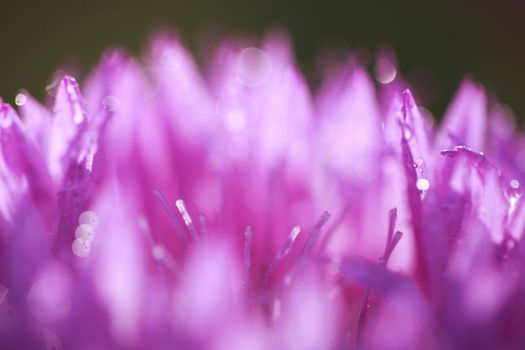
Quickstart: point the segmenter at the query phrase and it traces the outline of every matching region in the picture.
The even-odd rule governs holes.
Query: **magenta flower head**
[[[323,84],[313,94],[295,64],[287,37],[275,32],[258,43],[248,40],[225,40],[205,66],[205,75],[179,40],[167,35],[157,37],[140,61],[121,51],[109,51],[81,87],[72,76],[62,76],[49,89],[45,106],[22,91],[16,98],[17,111],[3,101],[0,106],[0,349],[394,349],[523,349],[525,345],[525,247],[522,237],[525,227],[525,206],[520,185],[525,181],[525,139],[516,130],[510,110],[488,99],[484,89],[469,79],[462,84],[439,127],[434,124],[397,72],[392,55],[378,56],[375,82],[354,57],[338,68],[327,65]]]

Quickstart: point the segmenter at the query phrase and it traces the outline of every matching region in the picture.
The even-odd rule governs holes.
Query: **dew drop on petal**
[[[382,58],[377,60],[374,73],[376,78],[379,83],[384,84],[388,84],[392,82],[396,78],[397,72],[395,65],[391,61],[387,59]]]
[[[75,231],[75,236],[77,239],[81,239],[89,243],[91,243],[93,240],[95,236],[95,231],[93,227],[91,225],[87,224],[82,224],[78,226],[77,227]]]
[[[109,96],[105,96],[102,101],[103,108],[111,112],[117,111],[120,105],[120,101],[117,97],[112,95],[107,95]]]
[[[242,50],[239,56],[236,67],[236,77],[238,82],[242,85],[249,87],[256,87],[265,83],[271,74],[272,66],[271,60],[268,54],[264,51],[258,48],[250,47]]]
[[[427,191],[430,187],[430,183],[428,179],[424,178],[419,178],[416,182],[416,187],[421,191]]]
[[[18,93],[15,98],[15,103],[17,106],[21,106],[25,105],[27,101],[27,97],[26,95],[22,93]]]
[[[80,214],[79,219],[79,223],[80,225],[85,224],[90,225],[93,229],[97,228],[99,223],[99,219],[97,215],[94,211],[88,210]]]
[[[510,186],[514,189],[519,189],[520,185],[520,182],[516,179],[512,179],[510,182]]]
[[[77,239],[73,242],[72,246],[72,250],[74,254],[78,257],[79,257],[83,258],[88,256],[90,249],[90,243],[87,242],[82,239]]]

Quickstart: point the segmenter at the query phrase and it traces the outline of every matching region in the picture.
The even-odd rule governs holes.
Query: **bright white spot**
[[[425,191],[429,189],[430,187],[430,183],[427,179],[423,178],[419,178],[416,183],[416,187],[421,191]]]
[[[79,219],[79,224],[86,224],[90,225],[93,229],[97,228],[99,223],[99,219],[96,213],[92,211],[88,210],[80,214]]]
[[[74,88],[70,83],[66,82],[66,91],[70,94],[75,94],[76,92]]]
[[[236,67],[236,77],[239,83],[245,86],[252,87],[256,87],[261,85],[267,81],[271,73],[272,67],[272,63],[268,54],[264,51],[253,47],[242,50],[239,56]]]
[[[182,199],[178,199],[175,204],[182,216],[185,224],[187,226],[192,223],[191,217],[190,216],[186,209],[184,202]]]
[[[15,100],[15,104],[18,106],[22,106],[26,104],[27,100],[27,96],[25,94],[21,93],[20,93],[16,95]]]
[[[79,104],[77,103],[76,102],[73,106],[74,111],[73,118],[73,122],[76,124],[81,124],[84,120],[84,115],[82,110]]]
[[[72,246],[72,250],[74,254],[78,257],[79,257],[83,258],[88,256],[90,249],[90,243],[81,239],[77,239],[73,242]]]
[[[152,247],[152,256],[157,260],[163,260],[166,254],[165,248],[162,246],[157,246],[159,245]]]
[[[375,70],[375,75],[378,82],[382,84],[387,84],[392,82],[395,78],[397,74],[397,70],[394,64],[388,60],[383,58],[384,59],[378,59],[376,63]]]
[[[290,237],[291,241],[294,241],[301,231],[301,227],[300,226],[296,226],[294,227],[293,227],[290,233]]]
[[[406,140],[410,140],[412,137],[412,130],[407,126],[406,125],[403,129],[403,135]]]
[[[512,179],[510,182],[510,186],[515,189],[518,189],[520,186],[520,182],[516,179]]]
[[[514,195],[509,198],[509,203],[510,205],[509,210],[509,214],[511,214],[515,211],[517,202],[518,202],[519,196]]]
[[[103,98],[102,103],[103,107],[107,110],[111,112],[117,111],[120,105],[120,100],[116,97],[112,95],[108,95]]]
[[[91,243],[93,240],[95,236],[95,230],[90,225],[86,224],[82,224],[78,226],[77,227],[75,231],[75,236],[77,239],[81,239],[89,243]]]

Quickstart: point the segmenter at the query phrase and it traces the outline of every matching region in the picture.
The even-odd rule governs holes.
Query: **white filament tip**
[[[175,203],[177,208],[181,214],[183,219],[186,226],[190,225],[192,222],[191,218],[185,206],[185,204],[183,200],[182,199],[178,199]]]
[[[300,226],[296,226],[294,227],[293,227],[290,233],[290,237],[291,241],[294,241],[301,231],[301,227]]]

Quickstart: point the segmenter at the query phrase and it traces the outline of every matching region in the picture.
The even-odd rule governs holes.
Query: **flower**
[[[118,50],[108,52],[80,89],[76,79],[63,75],[48,91],[49,102],[45,107],[23,91],[15,98],[20,115],[8,104],[0,102],[0,341],[3,349],[19,348],[76,349],[424,349],[520,349],[525,342],[520,329],[525,323],[524,252],[525,207],[520,187],[525,178],[524,137],[516,130],[510,110],[488,99],[483,87],[468,79],[462,85],[438,128],[397,73],[394,57],[385,54],[378,58],[377,83],[373,83],[364,67],[352,58],[338,68],[327,66],[324,83],[314,96],[294,63],[287,37],[272,32],[258,46],[249,40],[226,40],[218,48],[204,76],[180,41],[169,35],[156,37],[143,60],[134,59]]]

